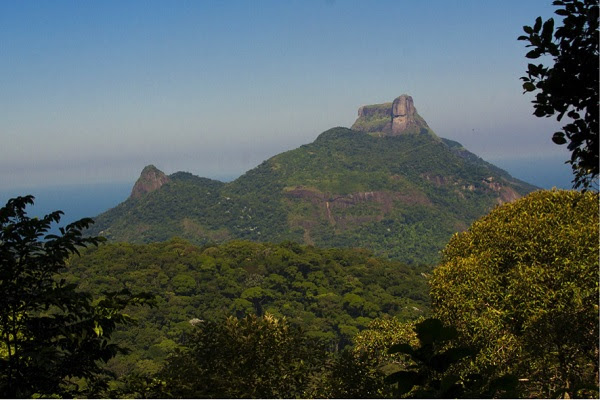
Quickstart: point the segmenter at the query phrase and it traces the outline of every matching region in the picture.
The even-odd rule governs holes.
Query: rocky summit
[[[147,165],[142,171],[140,176],[136,182],[132,190],[130,197],[133,198],[139,198],[146,194],[154,191],[158,189],[164,185],[164,184],[169,182],[169,177],[153,165]]]
[[[418,113],[410,96],[402,95],[392,102],[361,107],[358,118],[351,129],[338,127],[322,132],[313,143],[273,156],[234,181],[225,183],[180,172],[167,176],[152,165],[144,169],[128,200],[97,217],[95,225],[89,233],[102,235],[113,241],[145,242],[164,241],[176,236],[200,244],[217,243],[237,239],[265,242],[291,241],[324,247],[359,247],[368,249],[379,255],[412,263],[436,263],[439,259],[439,252],[455,232],[463,230],[498,204],[512,201],[536,189],[471,153],[459,143],[438,137]]]
[[[396,136],[404,134],[427,134],[435,136],[433,132],[422,117],[418,114],[411,96],[403,94],[390,103],[370,105],[360,107],[358,111],[358,118],[353,125],[351,129],[371,134],[375,136]]]

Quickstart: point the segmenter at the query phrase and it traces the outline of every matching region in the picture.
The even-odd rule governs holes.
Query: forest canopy
[[[96,249],[83,250],[82,256],[69,259],[69,271],[64,276],[67,282],[77,284],[81,290],[97,293],[110,289],[123,288],[134,291],[142,289],[154,294],[158,307],[151,309],[143,308],[132,310],[130,315],[138,321],[136,326],[117,332],[114,339],[134,350],[131,354],[110,360],[109,365],[116,373],[135,371],[143,374],[156,372],[169,352],[178,347],[178,340],[192,330],[191,319],[223,321],[229,316],[240,318],[268,313],[277,318],[285,317],[291,325],[302,328],[308,336],[323,341],[330,349],[340,349],[352,342],[352,337],[378,317],[394,317],[407,320],[429,313],[428,289],[424,273],[430,272],[430,266],[409,266],[399,262],[374,257],[369,251],[357,249],[324,249],[287,242],[277,244],[234,241],[219,245],[196,246],[182,239],[173,239],[167,242],[139,245],[124,243],[106,244]]]
[[[497,375],[509,373],[522,379],[523,392],[526,397],[586,396],[598,394],[598,261],[599,243],[598,193],[570,191],[539,191],[515,202],[498,208],[473,224],[468,231],[454,236],[444,251],[442,264],[434,270],[430,282],[433,313],[445,323],[458,329],[463,344],[477,349],[476,370],[495,369]]]

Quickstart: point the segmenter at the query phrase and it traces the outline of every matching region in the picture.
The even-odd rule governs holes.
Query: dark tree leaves
[[[552,2],[556,6],[562,7],[554,12],[558,15],[564,17],[563,24],[556,29],[552,17],[543,23],[539,16],[532,27],[524,26],[525,35],[517,38],[530,43],[526,46],[532,48],[525,56],[530,59],[536,59],[546,55],[552,57],[554,65],[550,66],[528,64],[527,76],[522,77],[524,92],[535,92],[534,115],[541,117],[555,116],[560,122],[565,114],[572,120],[562,128],[564,132],[556,132],[552,138],[553,142],[560,145],[567,144],[571,154],[570,162],[574,175],[574,187],[588,188],[597,185],[599,166],[598,119],[599,105],[598,97],[599,55],[598,38],[599,34],[598,5],[597,0],[565,0]]]
[[[82,231],[92,223],[92,219],[82,219],[60,229],[60,235],[46,235],[52,223],[58,223],[63,212],[57,211],[40,218],[28,218],[25,207],[33,203],[33,195],[9,200],[5,207],[0,208],[0,395],[11,398],[61,396],[65,397],[97,395],[104,386],[107,375],[98,362],[107,361],[122,349],[110,342],[110,337],[117,324],[130,321],[120,311],[129,304],[148,300],[143,296],[133,296],[126,290],[105,295],[103,299],[94,303],[88,293],[77,291],[76,286],[56,277],[66,266],[66,260],[70,255],[79,253],[77,249],[91,245],[98,245],[103,239],[96,237],[82,237]]]

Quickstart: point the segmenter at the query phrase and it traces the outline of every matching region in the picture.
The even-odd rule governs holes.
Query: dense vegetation
[[[561,191],[540,191],[514,203],[499,208],[472,225],[468,232],[455,235],[444,251],[443,262],[434,272],[430,284],[435,315],[459,331],[463,343],[479,350],[474,366],[476,370],[496,369],[496,374],[511,373],[522,379],[523,392],[529,397],[554,397],[567,393],[570,397],[590,395],[590,388],[598,389],[598,251],[599,223],[597,194]]]
[[[392,320],[377,320],[355,337],[345,368],[333,369],[329,379],[340,375],[346,379],[334,380],[338,397],[396,397],[400,395],[419,398],[450,397],[532,397],[597,398],[599,393],[598,330],[598,265],[599,239],[598,194],[563,191],[539,191],[515,202],[498,208],[472,225],[468,232],[456,235],[446,247],[442,265],[435,269],[430,280],[433,319],[404,322]]]
[[[306,397],[309,392],[318,388],[326,357],[322,343],[303,334],[301,330],[290,325],[285,321],[266,313],[263,317],[251,316],[241,319],[232,317],[220,322],[207,321],[197,322],[197,326],[187,339],[185,349],[174,354],[160,374],[169,396],[181,398],[299,398]]]
[[[136,374],[112,386],[119,396],[204,397],[416,397],[547,396],[594,397],[598,392],[598,311],[598,231],[597,194],[560,191],[541,191],[496,209],[450,241],[444,252],[443,264],[432,272],[430,283],[435,320],[423,320],[427,310],[423,273],[428,270],[374,258],[364,250],[320,249],[286,242],[278,245],[241,242],[198,247],[180,239],[148,245],[111,244],[86,251],[82,259],[72,258],[69,277],[81,277],[81,289],[116,286],[116,275],[128,288],[155,287],[159,308],[136,311],[139,327],[115,334],[117,340],[134,348],[130,355],[113,358],[108,365],[121,377],[134,370]]]
[[[0,213],[3,223],[1,246],[3,298],[0,356],[2,395],[35,396],[175,397],[428,397],[547,396],[591,397],[598,396],[598,194],[561,191],[541,192],[498,208],[450,241],[444,252],[443,264],[431,273],[430,285],[435,319],[423,319],[428,313],[425,278],[429,269],[378,259],[365,250],[322,249],[285,242],[278,245],[243,241],[199,247],[181,239],[147,245],[111,244],[81,250],[82,257],[64,258],[78,246],[99,241],[80,237],[85,221],[75,223],[44,242],[39,239],[60,214],[53,214],[41,220],[29,220],[22,210],[30,199],[11,201]],[[150,289],[155,308],[131,308],[131,290]],[[133,319],[137,325],[115,331],[117,324]],[[116,355],[123,345],[133,349],[129,354]],[[93,295],[109,291],[96,302],[91,301]],[[116,379],[109,382],[110,371]]]
[[[69,262],[67,281],[78,284],[80,289],[94,294],[118,288],[147,291],[155,295],[157,307],[132,309],[130,315],[138,321],[137,326],[115,333],[114,337],[119,343],[135,350],[128,355],[118,356],[110,362],[111,369],[120,374],[130,371],[146,374],[156,372],[165,356],[178,347],[181,338],[192,329],[191,320],[224,321],[230,314],[239,318],[268,313],[276,317],[285,317],[290,324],[303,330],[308,337],[321,340],[329,349],[339,349],[351,343],[353,336],[368,326],[373,319],[392,316],[407,320],[426,314],[428,310],[427,283],[422,273],[429,272],[429,267],[407,266],[399,262],[380,259],[363,250],[323,249],[291,243],[273,244],[235,241],[220,245],[199,247],[179,238],[167,242],[142,245],[124,243],[108,244],[81,252],[83,257],[74,257]]]
[[[161,189],[126,202],[101,217],[101,231],[113,239],[164,242],[149,244],[112,243],[95,248],[103,239],[81,235],[92,220],[84,219],[60,229],[60,235],[46,234],[61,212],[30,220],[24,208],[34,202],[31,196],[12,199],[0,211],[0,396],[5,397],[265,398],[502,397],[599,397],[598,236],[599,238],[598,192],[541,191],[499,207],[450,239],[435,270],[421,263],[435,260],[435,251],[451,232],[459,230],[497,203],[533,189],[466,151],[460,144],[424,134],[377,138],[339,127],[322,134],[313,144],[271,158],[230,185],[177,172]],[[575,121],[553,137],[558,144],[569,139],[576,184],[589,189],[597,175],[598,5],[591,1],[557,0],[565,25],[552,38],[553,20],[524,28],[533,49],[527,57],[536,58],[547,52],[556,58],[554,70],[530,64],[524,89],[541,91],[536,98],[536,115],[566,114]],[[374,257],[370,250],[321,248],[297,244],[288,239],[346,247],[360,245],[411,264]],[[385,105],[371,107],[361,129],[379,129]],[[583,88],[564,91],[564,77],[585,81]],[[232,239],[285,240],[277,245]],[[593,62],[581,64],[591,50]],[[576,112],[587,108],[583,119]],[[156,308],[139,308],[145,302]],[[141,289],[151,293],[130,294]]]
[[[64,269],[67,257],[83,247],[99,244],[100,239],[83,237],[81,231],[91,223],[91,219],[83,219],[61,228],[60,236],[48,234],[51,224],[60,221],[61,212],[54,212],[40,219],[28,217],[25,208],[34,201],[32,196],[12,198],[0,211],[0,395],[5,398],[94,396],[106,386],[108,375],[101,361],[107,361],[122,349],[109,340],[118,323],[123,324],[131,320],[122,311],[127,305],[143,303],[147,297],[143,295],[133,296],[126,290],[117,292],[110,290],[94,301],[88,293],[77,290],[76,286],[55,278],[56,273]]]
[[[113,209],[99,216],[91,234],[100,234],[112,241],[125,241],[139,243],[162,241],[178,236],[200,245],[234,239],[279,242],[287,240],[324,247],[361,247],[373,250],[375,254],[411,263],[433,263],[439,260],[439,252],[454,232],[467,228],[472,221],[488,212],[499,202],[511,200],[534,189],[531,185],[519,181],[469,152],[456,142],[440,139],[433,135],[404,135],[396,137],[377,137],[344,128],[335,128],[321,134],[313,143],[272,157],[233,182],[226,184],[180,172],[170,176],[170,182],[138,199],[131,198]]]

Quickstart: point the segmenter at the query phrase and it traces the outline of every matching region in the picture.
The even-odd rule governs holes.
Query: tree
[[[230,317],[223,321],[198,321],[195,325],[195,329],[184,344],[185,348],[170,357],[163,371],[159,375],[159,380],[165,382],[167,394],[174,397],[193,398],[288,398],[307,397],[303,394],[308,390],[321,367],[326,353],[318,342],[307,337],[298,329],[289,325],[285,319],[278,319],[267,313],[262,316],[251,315],[241,319]]]
[[[112,333],[118,323],[128,322],[128,318],[120,312],[128,304],[144,301],[145,297],[132,297],[128,291],[110,293],[95,302],[88,293],[77,291],[75,285],[68,284],[56,275],[66,268],[66,260],[72,254],[78,254],[80,248],[90,245],[98,245],[103,239],[96,237],[82,237],[82,230],[92,223],[92,219],[83,219],[59,229],[60,235],[46,234],[52,223],[58,223],[62,212],[56,211],[40,219],[28,217],[25,208],[35,200],[32,196],[12,198],[0,211],[0,394],[4,397],[11,397],[97,395],[106,379],[105,371],[99,362],[110,360],[121,348],[109,342]]]
[[[243,291],[241,295],[240,294],[241,299],[247,300],[253,304],[255,311],[257,316],[263,316],[263,303],[275,297],[271,290],[260,288],[262,287],[252,287]]]
[[[520,36],[518,40],[526,41],[531,49],[525,57],[532,59],[548,56],[553,58],[554,65],[550,67],[542,64],[528,64],[527,76],[522,77],[524,92],[538,92],[533,102],[536,116],[545,117],[556,115],[559,122],[566,115],[573,121],[563,126],[563,131],[554,133],[552,140],[559,145],[567,143],[571,154],[570,162],[574,173],[574,187],[591,187],[598,176],[599,168],[598,116],[599,110],[598,92],[599,88],[599,10],[597,0],[557,0],[552,4],[563,7],[554,11],[557,15],[564,16],[563,25],[554,30],[554,22],[553,17],[542,23],[541,17],[537,17],[534,27],[524,25],[523,29],[527,35]]]
[[[384,383],[385,376],[397,371],[406,365],[401,357],[387,353],[389,346],[401,343],[407,343],[416,344],[416,335],[414,331],[415,321],[403,322],[396,318],[374,319],[366,329],[354,336],[353,345],[336,354],[331,366],[328,370],[324,380],[325,393],[319,393],[318,397],[337,398],[373,398],[394,397],[390,386]]]
[[[511,374],[519,378],[521,394],[525,397],[554,397],[566,394],[571,397],[598,397],[598,261],[599,243],[598,193],[563,191],[537,191],[513,203],[505,204],[474,223],[468,231],[454,235],[444,251],[441,265],[433,271],[430,281],[433,312],[444,324],[455,327],[463,345],[478,350],[472,372],[483,373],[493,368],[495,377]]]
[[[195,290],[197,285],[194,277],[189,274],[182,273],[175,276],[172,280],[172,284],[176,293],[180,295],[189,295],[193,294]]]
[[[414,330],[418,339],[418,346],[405,343],[399,343],[390,347],[388,351],[391,354],[401,354],[408,356],[409,360],[404,368],[387,376],[385,382],[394,385],[396,395],[412,398],[483,398],[516,397],[517,380],[514,376],[506,375],[490,380],[488,375],[470,373],[466,374],[462,373],[461,363],[468,362],[475,352],[474,348],[465,346],[455,346],[455,341],[458,337],[458,333],[454,327],[444,325],[439,319],[430,318],[421,321],[414,326]]]
[[[365,353],[354,354],[350,348],[347,347],[342,350],[332,354],[332,358],[328,362],[323,374],[321,376],[321,382],[318,389],[315,393],[311,393],[313,398],[343,398],[348,399],[355,398],[359,399],[364,398],[387,398],[392,397],[392,392],[383,382],[386,375],[379,369],[379,365]]]

